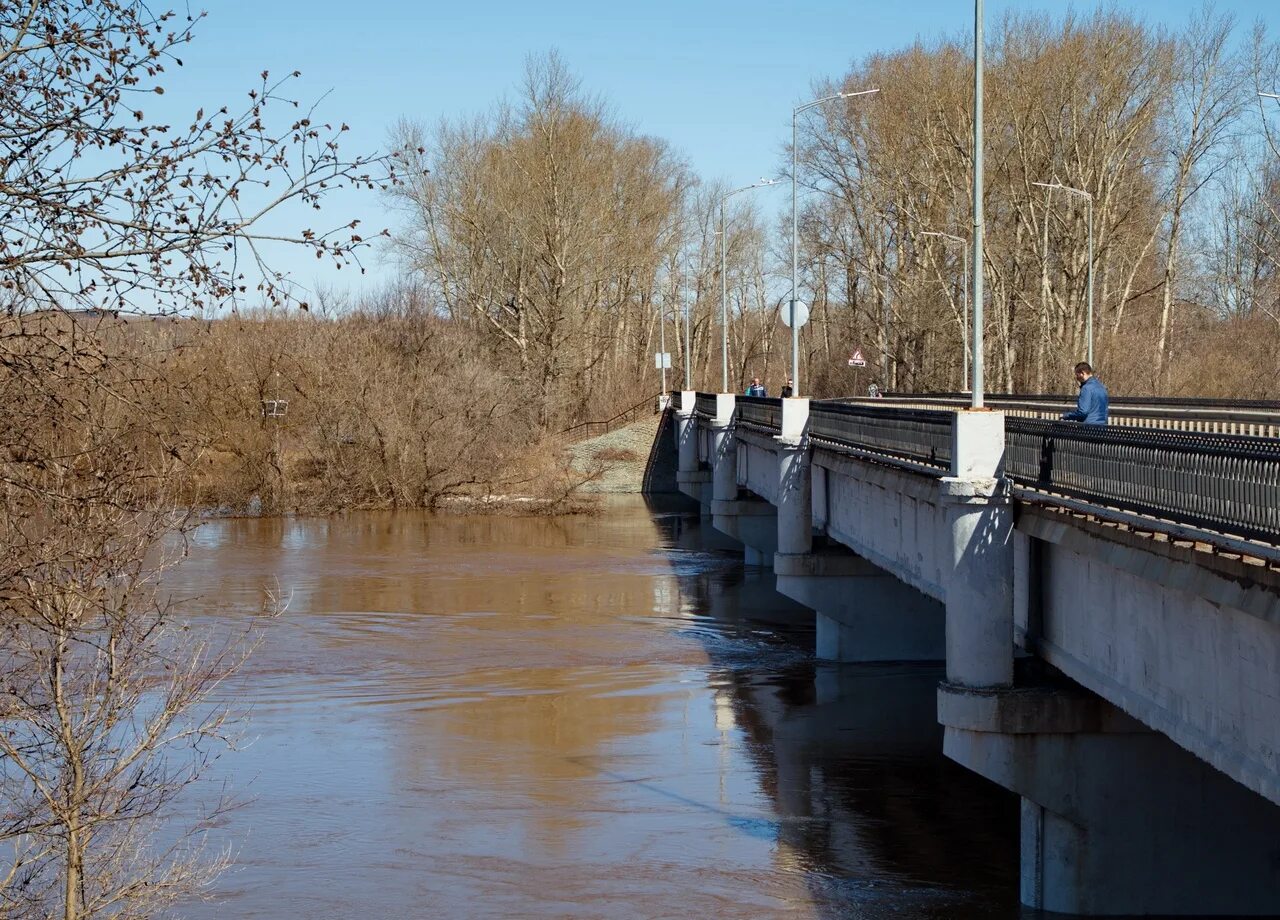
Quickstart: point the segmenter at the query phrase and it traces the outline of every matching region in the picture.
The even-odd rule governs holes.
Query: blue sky
[[[808,98],[811,82],[843,73],[852,61],[876,50],[898,48],[917,37],[960,33],[972,28],[973,0],[853,0],[783,4],[746,0],[661,0],[625,6],[582,0],[476,0],[454,3],[395,0],[215,0],[184,58],[186,66],[170,75],[165,105],[206,105],[239,102],[263,68],[279,74],[301,69],[296,95],[306,102],[329,92],[320,115],[350,124],[349,149],[385,148],[388,129],[402,116],[429,122],[481,112],[517,87],[527,55],[556,48],[588,90],[605,98],[619,117],[642,132],[667,139],[702,177],[741,183],[775,171],[789,136],[790,106]],[[1181,24],[1201,5],[1200,0],[1115,0],[1114,5],[1157,23]],[[1259,18],[1280,33],[1280,0],[1218,0],[1217,9],[1234,13],[1244,26]],[[282,262],[303,285],[357,286],[348,274],[317,270],[318,262],[287,254]],[[339,202],[369,230],[395,223],[376,195]],[[1053,13],[1092,8],[1092,3],[987,1],[988,24],[1010,9],[1033,9]],[[375,254],[368,255],[366,285],[392,277],[396,270]]]

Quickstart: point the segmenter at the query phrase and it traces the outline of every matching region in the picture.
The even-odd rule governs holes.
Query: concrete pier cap
[[[683,390],[679,392],[681,396],[680,407],[676,410],[678,416],[687,417],[694,415],[696,405],[697,391],[689,390]]]

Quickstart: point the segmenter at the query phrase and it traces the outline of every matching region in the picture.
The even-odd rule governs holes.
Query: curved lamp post
[[[792,261],[790,307],[792,396],[800,396],[799,345],[799,325],[796,314],[796,307],[798,291],[798,244],[797,189],[798,156],[797,145],[797,123],[799,114],[807,110],[835,100],[877,94],[880,90],[876,88],[853,92],[842,92],[817,99],[793,108],[792,121],[792,168],[791,173],[792,191]]]
[[[726,264],[727,236],[725,232],[725,203],[735,195],[755,189],[777,184],[782,180],[762,178],[756,182],[733,190],[721,197],[720,202],[721,273],[722,289],[721,307],[722,319],[722,393],[729,392],[728,387],[727,328],[728,330]]]

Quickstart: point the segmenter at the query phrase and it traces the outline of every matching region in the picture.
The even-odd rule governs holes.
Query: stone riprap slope
[[[645,472],[662,418],[661,414],[653,414],[610,432],[574,443],[567,448],[574,470],[584,474],[600,470],[601,474],[599,478],[584,485],[580,491],[588,493],[638,493],[644,490]]]

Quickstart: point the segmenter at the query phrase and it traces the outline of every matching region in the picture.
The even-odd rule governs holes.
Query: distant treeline
[[[1280,55],[1261,28],[1245,31],[1225,16],[1204,13],[1171,32],[1110,8],[1090,15],[1011,14],[989,32],[986,111],[986,348],[988,386],[1010,392],[1070,389],[1070,366],[1086,354],[1088,206],[1085,197],[1036,184],[1058,184],[1085,192],[1092,201],[1096,362],[1115,390],[1135,394],[1277,395],[1280,324],[1274,259],[1280,255],[1280,108],[1256,92],[1280,87]],[[409,220],[395,244],[428,304],[486,344],[498,369],[517,378],[547,424],[581,416],[586,406],[618,406],[652,380],[660,314],[677,369],[690,354],[696,388],[719,388],[721,279],[718,222],[723,185],[703,183],[666,144],[621,125],[551,56],[532,60],[517,103],[433,130],[405,122],[397,133],[414,162],[410,181],[391,192]],[[935,234],[969,235],[972,146],[971,41],[959,36],[869,57],[844,74],[814,83],[814,96],[877,87],[879,95],[831,102],[804,115],[800,140],[800,297],[814,307],[800,347],[810,393],[832,396],[875,381],[892,389],[958,389],[963,377],[963,246]],[[738,196],[727,207],[726,250],[731,388],[758,374],[776,388],[789,360],[778,312],[788,298],[790,221],[764,222],[748,196]],[[871,366],[857,377],[845,359],[860,347]],[[691,312],[688,342],[681,317],[686,304]]]

